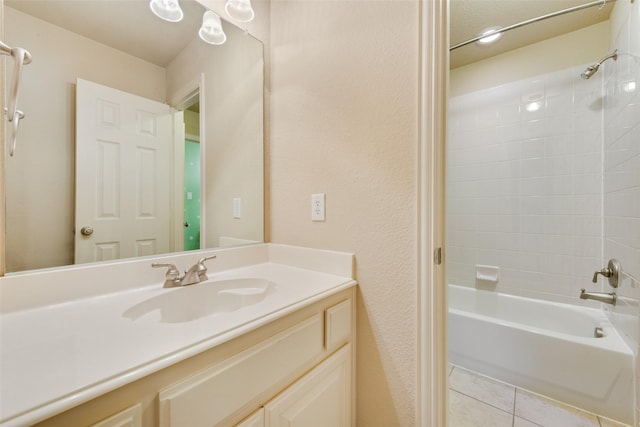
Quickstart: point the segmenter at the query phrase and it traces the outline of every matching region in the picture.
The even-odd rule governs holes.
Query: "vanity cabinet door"
[[[89,427],[142,427],[142,416],[141,405],[137,404],[110,417]]]
[[[328,351],[332,351],[350,341],[352,332],[352,299],[348,299],[340,303],[326,309],[325,314],[325,343]]]
[[[351,348],[348,344],[265,405],[265,427],[349,427],[351,423]]]
[[[225,426],[230,424],[230,420],[244,412],[247,407],[280,390],[307,369],[322,355],[324,326],[322,313],[318,313],[290,328],[222,362],[212,366],[162,390],[159,395],[160,422],[158,427],[196,427]]]
[[[261,408],[255,412],[251,415],[235,426],[236,427],[264,427],[264,408]]]

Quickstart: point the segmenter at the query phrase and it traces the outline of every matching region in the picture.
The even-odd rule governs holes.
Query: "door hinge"
[[[434,254],[434,263],[437,265],[441,265],[442,261],[442,249],[443,248],[439,247],[435,249]]]

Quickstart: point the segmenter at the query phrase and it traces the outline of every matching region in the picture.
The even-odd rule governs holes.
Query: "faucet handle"
[[[208,260],[217,258],[216,257],[216,255],[212,255],[210,256],[201,258],[198,262],[198,264],[200,264],[204,265],[204,263]]]
[[[153,263],[150,265],[154,268],[165,267],[169,268],[168,269],[165,274],[166,283],[167,282],[175,282],[179,279],[180,273],[178,269],[177,269],[175,265],[168,263]]]
[[[197,271],[199,278],[200,281],[203,281],[208,280],[207,272],[207,268],[205,264],[206,261],[211,259],[215,259],[217,255],[211,255],[213,256],[204,257],[199,260],[197,264]]]
[[[617,288],[619,284],[619,277],[621,269],[620,262],[615,259],[610,259],[607,267],[595,272],[592,279],[593,283],[597,283],[598,276],[599,274],[603,276],[608,278],[608,281],[611,287]]]
[[[598,271],[595,271],[593,277],[592,281],[593,283],[597,283],[598,275],[601,275],[608,278],[609,277],[610,277],[612,273],[610,269],[608,268],[604,268]]]

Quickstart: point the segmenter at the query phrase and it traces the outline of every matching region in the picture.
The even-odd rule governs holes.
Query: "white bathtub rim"
[[[595,347],[633,356],[633,352],[614,327],[608,322],[596,325],[603,329],[605,336],[600,338],[578,336],[550,330],[545,328],[540,328],[515,322],[462,310],[449,308],[449,313],[467,317],[482,321],[493,323],[526,331],[532,333],[548,336],[581,344]]]
[[[449,284],[448,286],[461,292],[478,293],[490,296],[511,299],[524,303],[533,302],[553,307],[563,312],[571,312],[588,316],[593,322],[593,326],[602,328],[605,336],[600,338],[567,333],[547,328],[539,327],[502,318],[479,313],[459,308],[451,308],[451,300],[450,298],[448,311],[453,314],[466,316],[480,320],[524,330],[534,333],[552,336],[561,339],[631,355],[635,354],[626,341],[613,325],[603,309],[576,306],[571,304],[542,300],[485,290],[463,285]]]

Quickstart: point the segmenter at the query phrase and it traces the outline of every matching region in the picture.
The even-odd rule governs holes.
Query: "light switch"
[[[241,218],[241,198],[234,198],[233,201],[233,217],[236,218]]]

